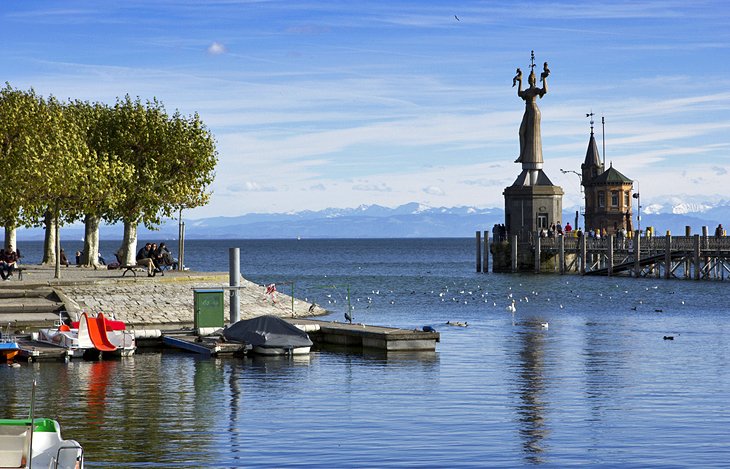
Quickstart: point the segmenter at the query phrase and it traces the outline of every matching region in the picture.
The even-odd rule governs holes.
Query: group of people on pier
[[[137,252],[136,261],[138,265],[146,267],[148,276],[152,277],[159,273],[164,274],[164,267],[170,267],[176,271],[178,261],[174,258],[164,242],[160,243],[159,247],[156,243],[148,243]]]

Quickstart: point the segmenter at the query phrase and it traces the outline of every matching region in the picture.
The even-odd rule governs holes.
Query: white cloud
[[[217,42],[214,42],[209,45],[207,49],[207,53],[211,55],[219,55],[223,54],[227,52],[227,48],[221,43]]]
[[[445,194],[444,190],[437,186],[427,186],[422,189],[423,192],[430,195],[442,196],[446,195]]]

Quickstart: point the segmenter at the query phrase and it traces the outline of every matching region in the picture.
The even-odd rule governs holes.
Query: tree
[[[25,91],[13,89],[8,82],[0,91],[0,172],[3,176],[4,183],[0,185],[0,224],[5,227],[6,239],[5,247],[15,243],[14,237],[15,229],[20,220],[23,207],[27,205],[26,197],[34,184],[35,169],[32,165],[32,161],[38,161],[44,150],[45,142],[36,135],[45,126],[44,115],[45,102],[33,90]]]
[[[77,209],[79,218],[83,216],[85,228],[84,244],[81,265],[97,268],[99,253],[99,226],[102,219],[111,211],[120,198],[113,184],[116,179],[128,180],[133,169],[129,164],[125,164],[117,155],[112,152],[109,144],[110,128],[114,115],[113,110],[105,104],[76,101],[69,104],[66,109],[67,117],[76,122],[76,127],[85,143],[89,165],[80,177],[85,188],[79,195]]]
[[[128,95],[122,100],[116,101],[111,146],[120,159],[134,168],[129,177],[115,181],[114,185],[122,196],[120,201],[114,208],[111,221],[122,221],[124,225],[124,237],[120,252],[123,263],[134,263],[138,224],[142,223],[150,230],[161,223],[162,217],[168,217],[181,208],[198,206],[207,202],[209,195],[205,190],[213,178],[213,171],[218,158],[212,135],[205,127],[197,115],[185,118],[176,112],[172,117],[168,116],[162,104],[155,100],[142,104],[139,98],[134,101]]]

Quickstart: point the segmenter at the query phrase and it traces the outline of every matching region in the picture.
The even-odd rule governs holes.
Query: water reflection
[[[544,395],[546,391],[545,364],[545,332],[530,325],[524,325],[525,329],[517,335],[520,345],[517,379],[519,402],[517,409],[519,417],[519,432],[522,442],[524,458],[527,462],[535,464],[544,462],[542,455],[544,451],[543,440],[550,434],[546,419],[546,404],[544,400]]]

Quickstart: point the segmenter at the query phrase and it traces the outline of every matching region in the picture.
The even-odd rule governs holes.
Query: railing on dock
[[[516,236],[509,240],[498,242],[501,246],[497,249],[489,244],[488,232],[484,231],[484,243],[477,235],[477,271],[488,271],[488,253],[493,252],[493,271],[510,272],[531,271],[534,264],[534,273],[579,273],[585,275],[629,275],[634,277],[681,278],[698,280],[703,279],[723,280],[730,277],[730,237],[701,235],[685,236],[639,236],[638,232],[632,237],[610,235],[600,238],[570,235],[551,237],[541,237],[536,234],[521,242]],[[503,253],[502,259],[498,261],[496,252]],[[480,251],[483,244],[484,250],[483,258]]]

